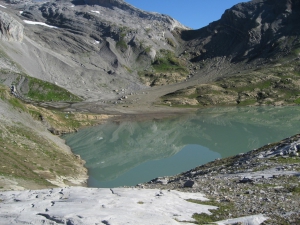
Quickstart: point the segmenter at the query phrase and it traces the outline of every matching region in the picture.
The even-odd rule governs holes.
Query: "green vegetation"
[[[7,101],[15,108],[21,109],[22,111],[26,111],[26,109],[24,105],[19,99],[15,98],[11,98]]]
[[[300,195],[300,185],[295,185],[297,186],[291,187],[289,191],[295,194]]]
[[[28,93],[24,96],[36,101],[56,101],[75,102],[83,100],[68,91],[54,84],[34,78],[30,77],[26,77],[29,81],[28,83],[29,89]]]
[[[237,106],[260,105],[291,105],[300,104],[300,90],[299,86],[300,78],[300,71],[298,62],[294,61],[278,66],[277,64],[272,66],[257,69],[230,77],[224,77],[212,83],[195,86],[180,90],[162,97],[161,100],[167,105],[171,102],[173,106],[178,107],[184,103],[179,100],[185,98],[198,100],[198,107],[215,106]]]
[[[31,130],[21,126],[5,126],[5,133],[0,136],[5,135],[5,138],[0,138],[0,146],[1,157],[0,161],[1,165],[0,172],[1,176],[7,176],[25,180],[29,180],[44,186],[49,187],[53,186],[46,179],[55,178],[55,175],[62,175],[64,176],[72,174],[77,168],[74,164],[76,157],[70,154],[66,154],[57,146]],[[53,174],[45,172],[51,169]]]
[[[150,53],[151,49],[151,46],[149,46],[145,48],[144,51],[146,53]]]
[[[300,163],[300,157],[284,157],[278,156],[280,157],[274,157],[269,159],[269,160],[273,161],[277,161],[275,162],[282,164],[287,164]]]
[[[122,66],[130,73],[133,73],[133,70],[125,65]]]
[[[166,40],[169,45],[173,47],[176,47],[176,45],[173,39],[167,37]]]
[[[130,30],[128,27],[120,27],[119,30],[120,34],[119,35],[119,39],[116,43],[116,47],[120,49],[123,53],[124,52],[126,51],[128,47],[127,43],[125,39],[126,35]]]
[[[177,58],[175,56],[173,52],[166,50],[161,50],[160,52],[160,56],[156,58],[152,65],[154,69],[158,72],[166,72],[170,73],[173,72],[177,72],[183,74],[187,74],[188,72],[184,62]]]
[[[189,72],[186,66],[186,62],[176,57],[174,53],[168,50],[160,50],[157,54],[155,59],[152,63],[152,67],[151,70],[145,71],[138,71],[138,75],[139,75],[142,82],[151,86],[163,85],[176,83],[185,81],[187,73]],[[149,47],[144,48],[144,52],[151,52],[151,46],[147,46]],[[138,60],[144,55],[142,54],[139,55]]]
[[[123,39],[119,40],[116,44],[116,48],[117,47],[121,49],[121,51],[125,51],[128,47],[128,46],[125,40]]]
[[[194,214],[193,217],[197,222],[197,224],[206,224],[218,221],[225,219],[227,219],[230,213],[233,209],[234,208],[234,204],[231,202],[218,202],[214,200],[207,201],[191,200],[187,200],[190,202],[207,205],[213,206],[217,206],[219,208],[215,210],[212,210],[212,215],[209,215],[204,213],[198,214]]]

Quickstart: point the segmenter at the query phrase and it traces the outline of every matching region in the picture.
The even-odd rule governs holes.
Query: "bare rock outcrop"
[[[23,39],[23,25],[21,24],[11,16],[4,12],[0,11],[0,37],[2,40],[9,41],[16,41],[21,42]]]
[[[260,58],[271,58],[275,59],[279,57],[284,57],[296,47],[299,41],[300,28],[298,22],[299,18],[300,4],[298,0],[280,0],[276,1],[262,0],[256,0],[238,4],[225,11],[220,20],[211,23],[207,26],[198,30],[188,30],[182,32],[182,38],[189,42],[189,45],[199,53],[191,61],[198,62],[210,58],[220,57],[225,56],[233,62],[250,61]]]

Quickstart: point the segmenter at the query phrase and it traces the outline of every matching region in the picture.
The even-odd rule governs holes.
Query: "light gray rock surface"
[[[203,205],[192,203],[184,199],[196,199],[204,201],[207,200],[202,193],[186,193],[175,191],[161,191],[157,189],[148,190],[142,189],[119,188],[109,189],[97,189],[78,187],[76,188],[72,187],[70,188],[38,190],[36,191],[30,190],[18,192],[4,192],[0,193],[0,198],[2,201],[0,204],[0,218],[1,224],[101,224],[166,224],[170,225],[174,224],[192,224],[179,221],[193,221],[192,216],[195,213],[202,213],[211,214],[209,210],[217,208],[215,206]]]
[[[21,42],[23,39],[24,34],[23,33],[23,28],[24,28],[22,24],[18,22],[18,21],[8,14],[2,11],[0,11],[0,37],[2,40],[9,41],[14,41]]]
[[[237,218],[235,219],[231,219],[215,222],[216,224],[221,225],[231,225],[235,224],[240,225],[245,224],[250,225],[254,225],[263,223],[266,219],[266,217],[264,215],[260,214],[259,215],[255,215],[251,216]]]

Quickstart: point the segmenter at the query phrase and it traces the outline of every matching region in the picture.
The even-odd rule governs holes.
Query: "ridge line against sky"
[[[177,20],[184,25],[189,27],[193,29],[198,29],[208,25],[208,24],[221,18],[221,17],[225,10],[230,8],[236,4],[243,2],[247,2],[250,0],[150,0],[123,0],[126,2],[138,8],[146,11],[155,12],[168,15]]]

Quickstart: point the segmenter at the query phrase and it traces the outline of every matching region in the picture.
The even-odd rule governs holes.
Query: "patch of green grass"
[[[194,93],[186,96],[184,96],[190,99],[193,99],[199,97],[199,94],[198,93]]]
[[[122,49],[120,50],[125,51],[128,47],[128,46],[125,40],[123,38],[121,39],[116,43],[116,47]]]
[[[280,157],[274,157],[269,159],[269,160],[273,161],[277,161],[275,162],[282,164],[287,164],[300,163],[300,157],[294,156],[296,157],[284,157],[278,156]]]
[[[216,206],[219,208],[215,210],[211,210],[212,215],[209,215],[204,213],[198,214],[194,214],[193,217],[197,222],[197,224],[206,224],[211,223],[228,218],[228,217],[230,213],[233,209],[234,208],[234,204],[231,202],[218,202],[213,200],[207,201],[203,201],[189,199],[188,201],[193,203],[207,205]]]
[[[133,70],[125,65],[122,66],[130,73],[134,72],[133,71]]]
[[[30,77],[26,78],[29,79],[29,91],[26,96],[36,101],[59,101],[74,102],[83,101],[79,97],[60,87],[54,84],[34,78]]]
[[[22,111],[26,111],[24,104],[18,99],[16,98],[11,98],[7,101],[15,108],[18,108],[22,110]]]
[[[295,105],[296,104],[300,104],[300,98],[296,98],[298,99],[294,100]]]
[[[239,104],[237,105],[242,106],[246,106],[255,104],[257,102],[256,99],[249,99],[239,102]]]
[[[290,192],[292,192],[294,194],[300,195],[300,185],[298,185],[290,188]]]
[[[73,129],[81,127],[81,123],[78,120],[74,119],[74,114],[66,114],[65,112],[55,111],[56,116],[59,118],[59,122],[63,124],[64,124],[65,127],[69,127],[69,128]],[[48,119],[50,123],[55,124],[56,122],[53,118],[49,117],[47,117],[47,121]]]
[[[176,45],[174,41],[173,40],[173,39],[167,37],[166,40],[169,45],[173,47],[176,47]]]
[[[150,53],[151,47],[152,46],[149,46],[144,49],[144,50],[146,53]]]
[[[6,97],[6,93],[8,93],[8,88],[1,84],[0,85],[0,97],[2,100],[6,99],[5,95]]]
[[[174,53],[173,53],[170,51],[162,51],[161,56],[157,58],[156,59],[153,63],[152,65],[154,69],[158,72],[177,72],[183,74],[187,74],[188,72],[187,68],[181,60],[175,57]]]

